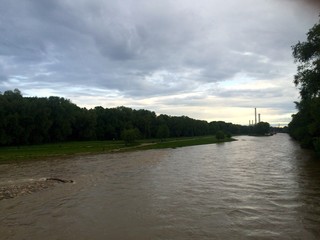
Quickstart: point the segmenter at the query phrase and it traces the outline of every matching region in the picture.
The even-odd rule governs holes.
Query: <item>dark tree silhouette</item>
[[[299,42],[292,47],[293,51],[293,56],[297,65],[297,73],[294,78],[295,85],[299,88],[301,99],[296,105],[298,112],[292,116],[292,120],[289,125],[289,132],[292,137],[301,142],[302,147],[320,149],[320,94],[320,23],[318,22],[307,32],[307,40],[304,42]]]

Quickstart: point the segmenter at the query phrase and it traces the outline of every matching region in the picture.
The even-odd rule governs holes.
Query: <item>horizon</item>
[[[122,105],[121,106],[117,106],[108,108],[109,107],[102,107],[105,109],[114,109],[123,107],[128,108],[129,108],[136,111],[143,110],[154,112],[157,117],[161,115],[166,115],[170,117],[187,117],[195,120],[206,121],[209,123],[212,122],[221,122],[219,121],[235,124],[233,125],[251,126],[255,125],[260,122],[267,122],[262,120],[261,119],[261,114],[257,111],[257,121],[255,124],[255,117],[254,115],[252,120],[248,120],[252,123],[244,124],[236,123],[232,122],[228,122],[221,120],[217,119],[213,120],[209,120],[193,118],[189,116],[185,115],[172,115],[164,113],[159,114],[153,110],[149,109],[139,108],[133,108]],[[58,96],[45,96],[41,97],[33,96],[23,96],[22,92],[18,89],[13,89],[15,90],[6,90],[3,92],[0,91],[0,95],[7,91],[11,91],[13,92],[17,90],[19,91],[23,98],[44,98],[57,97],[61,98]],[[93,110],[96,108],[101,107],[103,106],[96,106],[89,108],[79,106],[71,100],[67,98],[61,97],[62,98],[74,104],[80,108],[84,108],[88,110]],[[280,124],[270,124],[271,127],[277,127],[282,128],[287,126],[288,125]],[[253,108],[254,113],[256,108]],[[258,118],[259,113],[260,115]]]

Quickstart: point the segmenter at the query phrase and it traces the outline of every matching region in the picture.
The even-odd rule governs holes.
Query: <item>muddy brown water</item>
[[[0,164],[0,186],[16,185],[37,182],[49,177],[56,177],[75,180],[74,183],[60,184],[35,192],[0,201],[0,239],[171,239],[320,239],[320,159],[315,158],[309,151],[303,150],[285,134],[278,134],[271,137],[254,137],[242,136],[235,142],[171,149],[153,150],[125,153],[109,154],[13,164]]]

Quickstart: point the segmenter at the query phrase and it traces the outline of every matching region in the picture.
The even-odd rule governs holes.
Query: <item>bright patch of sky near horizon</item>
[[[9,0],[0,0],[0,91],[20,89],[24,96],[48,97],[53,95],[67,98],[79,106],[89,108],[97,106],[110,107],[124,106],[154,111],[158,114],[181,115],[210,121],[215,120],[246,124],[253,119],[254,107],[261,113],[262,120],[275,124],[287,124],[291,119],[291,115],[296,112],[294,102],[298,100],[298,90],[294,87],[293,79],[296,69],[291,53],[291,46],[305,40],[307,31],[318,21],[319,8],[308,1],[290,0],[260,0],[258,5],[256,0],[237,0],[213,1],[209,0],[189,1],[124,0],[120,1],[90,0],[69,1],[65,0],[46,1],[28,0],[20,2]]]

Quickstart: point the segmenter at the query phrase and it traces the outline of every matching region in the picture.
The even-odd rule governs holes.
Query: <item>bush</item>
[[[122,141],[123,139],[126,145],[130,145],[134,143],[135,143],[136,140],[139,139],[140,135],[140,133],[138,129],[136,128],[132,129],[126,129],[122,131],[121,135]]]
[[[221,140],[225,139],[225,133],[224,132],[220,130],[220,132],[219,130],[216,134],[216,138],[217,140]]]

